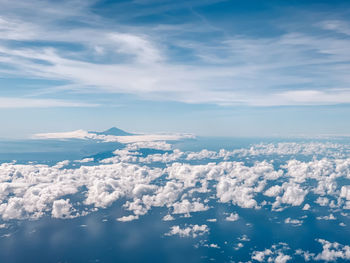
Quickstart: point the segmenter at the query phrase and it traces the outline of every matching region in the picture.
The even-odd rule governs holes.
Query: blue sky
[[[0,116],[2,123],[0,137],[25,137],[37,132],[64,131],[78,129],[96,130],[116,126],[132,131],[154,132],[159,131],[192,132],[199,135],[222,136],[274,136],[336,134],[350,134],[350,74],[350,3],[346,1],[171,1],[146,0],[124,1],[47,1],[43,0],[23,1],[0,0]]]

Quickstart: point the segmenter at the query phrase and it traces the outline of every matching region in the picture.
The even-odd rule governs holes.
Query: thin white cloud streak
[[[2,97],[0,97],[0,108],[3,109],[27,108],[44,108],[65,107],[96,107],[99,105],[97,104],[93,104],[77,102],[71,102],[62,100],[50,99],[42,99],[24,98]]]
[[[273,94],[269,97],[259,98],[248,100],[246,104],[257,106],[274,106],[297,105],[322,105],[341,104],[350,103],[350,90],[328,90],[323,91],[315,90],[306,90],[288,91],[281,93]]]
[[[129,54],[137,56],[137,61],[141,63],[155,63],[161,61],[162,57],[158,50],[144,37],[123,33],[124,34],[116,33],[109,34],[109,38],[117,44],[117,52]]]
[[[288,32],[277,37],[263,38],[255,37],[231,36],[206,42],[180,40],[170,37],[175,29],[181,36],[182,28],[167,29],[136,27],[118,25],[118,30],[113,29],[113,24],[95,15],[92,23],[85,23],[90,12],[89,3],[74,11],[66,14],[60,8],[52,13],[53,6],[48,3],[34,2],[32,6],[36,6],[43,14],[32,21],[25,20],[21,14],[14,18],[3,14],[0,21],[1,38],[0,45],[0,61],[14,68],[12,74],[25,77],[33,77],[66,81],[70,83],[67,88],[74,86],[76,91],[84,92],[93,90],[106,93],[123,93],[154,100],[171,100],[189,103],[211,103],[223,105],[272,106],[295,105],[326,105],[350,103],[349,53],[350,39],[333,35],[313,35],[301,32]],[[198,60],[193,60],[189,63],[174,62],[168,50],[170,43],[178,48],[190,50]],[[28,41],[44,41],[48,44],[45,48],[31,47],[15,47],[8,44],[7,40]],[[346,32],[347,25],[345,21],[326,22],[315,25],[326,30]],[[63,28],[57,25],[57,21],[68,18],[77,21],[84,21],[84,26]],[[81,51],[65,51],[50,42],[78,45],[82,47]],[[11,10],[18,5],[5,1],[6,6]],[[71,4],[64,2],[67,6],[76,5],[81,1],[75,1]],[[107,56],[112,60],[108,64],[104,63]],[[9,74],[10,69],[6,68],[2,74]]]
[[[344,21],[336,20],[326,20],[328,21],[324,21],[318,24],[321,28],[343,34],[350,36],[350,28],[349,24],[342,22]]]

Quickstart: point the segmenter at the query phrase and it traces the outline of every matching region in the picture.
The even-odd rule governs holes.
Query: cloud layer
[[[156,142],[154,148],[163,153],[143,155],[140,151],[145,146],[142,142],[128,144],[122,149],[115,150],[113,157],[97,161],[92,158],[87,158],[73,162],[66,160],[53,165],[4,163],[0,165],[0,220],[5,229],[18,220],[37,220],[43,217],[49,217],[66,220],[87,215],[112,206],[118,202],[124,212],[114,219],[123,224],[139,220],[151,212],[160,210],[165,213],[158,219],[169,224],[169,230],[163,233],[166,238],[189,238],[200,239],[198,246],[219,250],[221,245],[206,242],[212,226],[218,224],[244,224],[248,227],[252,226],[239,211],[250,211],[254,213],[262,210],[273,221],[278,213],[279,224],[294,228],[301,228],[309,216],[314,216],[315,220],[336,222],[341,227],[347,226],[340,220],[348,215],[345,211],[350,210],[350,186],[346,184],[350,174],[349,145],[329,143],[293,143],[259,144],[250,147],[229,151],[225,150],[215,151],[204,150],[197,152],[168,149],[168,144]],[[349,258],[349,246],[331,242],[324,239],[316,239],[322,246],[322,252],[308,251],[302,248],[294,252],[286,243],[279,243],[263,249],[251,251],[250,256],[252,260],[260,262],[287,262],[297,257],[301,257],[305,260],[319,260],[332,261]],[[250,239],[245,235],[238,238],[233,247],[234,251],[242,249]],[[194,215],[202,214],[206,223],[193,221]],[[283,212],[289,209],[295,211],[292,217],[286,217]],[[230,209],[230,213],[215,209],[223,205]],[[222,211],[215,215],[207,216],[211,211]],[[317,154],[322,154],[323,158],[317,158]],[[150,141],[145,143],[152,148]]]

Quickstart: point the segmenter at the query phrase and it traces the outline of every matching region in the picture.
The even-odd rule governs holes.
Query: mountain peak
[[[101,132],[94,132],[95,134],[100,135],[106,135],[121,136],[125,136],[134,135],[131,133],[129,133],[125,131],[115,127],[113,127],[111,128]]]

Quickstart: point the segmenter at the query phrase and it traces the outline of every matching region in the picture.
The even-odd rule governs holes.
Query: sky
[[[0,138],[25,138],[35,133],[68,131],[80,129],[91,130],[102,130],[115,126],[129,131],[156,132],[189,132],[204,136],[289,136],[350,135],[350,1],[328,1],[261,1],[257,0],[239,1],[204,0],[175,1],[145,0],[123,1],[97,1],[84,0],[56,1],[40,0],[22,1],[0,0]]]

